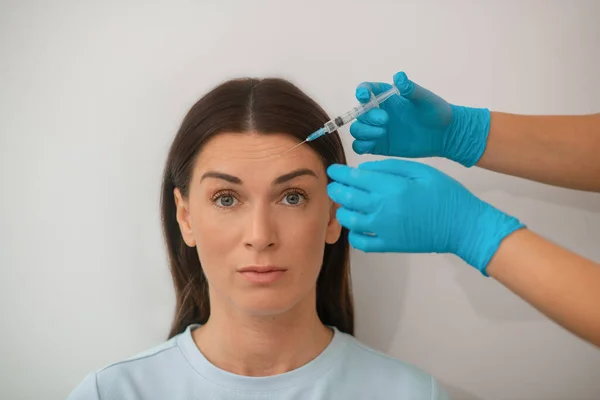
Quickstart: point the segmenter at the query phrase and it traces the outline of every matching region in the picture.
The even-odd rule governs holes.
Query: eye
[[[238,201],[233,194],[229,193],[220,193],[222,194],[218,194],[213,198],[213,202],[214,202],[216,206],[224,208],[230,208],[237,204]]]
[[[284,195],[283,200],[284,204],[292,206],[296,206],[301,204],[307,200],[307,196],[304,194],[297,191],[290,191]]]

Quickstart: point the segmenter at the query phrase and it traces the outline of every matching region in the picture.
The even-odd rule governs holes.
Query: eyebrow
[[[302,176],[312,176],[318,178],[316,174],[311,170],[307,168],[302,168],[283,175],[282,175],[275,179],[272,183],[274,185],[279,185],[287,182],[297,177]],[[200,182],[206,178],[212,178],[224,180],[231,183],[239,185],[243,184],[243,181],[239,178],[235,176],[228,174],[215,171],[208,171],[201,176]]]
[[[302,168],[280,176],[273,181],[273,185],[278,185],[284,183],[293,179],[300,176],[312,176],[316,178],[318,178],[316,174],[311,170],[307,168]]]
[[[243,183],[241,179],[235,176],[219,172],[213,171],[209,171],[205,173],[201,177],[200,181],[204,180],[206,178],[214,178],[224,180],[234,184],[241,184]]]

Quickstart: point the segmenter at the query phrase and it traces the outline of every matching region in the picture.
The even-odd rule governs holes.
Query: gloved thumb
[[[428,90],[415,83],[409,79],[405,73],[401,71],[395,74],[393,78],[394,83],[397,88],[400,92],[401,96],[409,100],[416,102],[426,100],[432,97],[438,97]]]
[[[371,92],[374,96],[384,92],[388,90],[392,87],[390,84],[381,82],[363,82],[357,86],[355,94],[356,97],[359,102],[364,103],[368,102],[371,98]]]

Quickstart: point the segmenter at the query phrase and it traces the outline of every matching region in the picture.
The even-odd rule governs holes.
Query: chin
[[[266,291],[262,293],[255,293],[249,294],[239,297],[236,301],[238,308],[249,315],[254,316],[275,316],[283,314],[294,308],[301,300],[298,295],[295,296],[287,290],[287,294],[280,291]]]

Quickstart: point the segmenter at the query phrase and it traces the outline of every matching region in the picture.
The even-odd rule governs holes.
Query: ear
[[[329,219],[326,232],[326,243],[333,244],[337,242],[341,235],[342,227],[336,217],[336,213],[339,206],[338,204],[330,200],[331,206],[330,205]]]
[[[179,225],[183,240],[190,247],[194,247],[196,244],[192,229],[191,220],[189,209],[189,206],[186,200],[184,200],[179,188],[174,188],[174,196],[176,208],[176,218]]]

